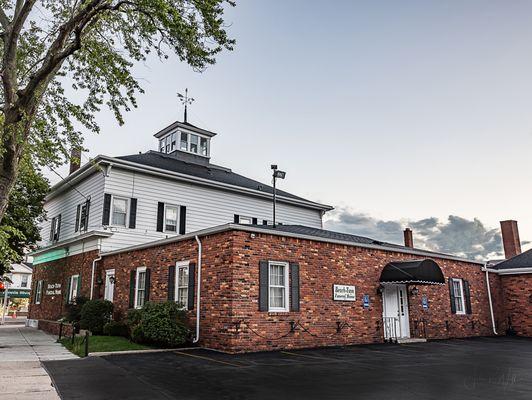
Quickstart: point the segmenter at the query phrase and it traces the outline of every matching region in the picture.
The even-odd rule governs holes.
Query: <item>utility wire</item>
[[[78,193],[84,198],[88,201],[90,200],[88,196],[85,195],[80,191],[73,185],[68,181],[66,181],[64,177],[60,174],[52,167],[49,166],[49,169],[64,181],[74,190]]]

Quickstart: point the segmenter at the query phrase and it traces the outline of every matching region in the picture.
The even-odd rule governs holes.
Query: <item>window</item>
[[[181,132],[180,135],[180,150],[188,151],[188,135],[187,133]]]
[[[288,263],[276,262],[269,262],[269,311],[288,311],[289,304],[288,297]]]
[[[61,213],[57,216],[52,218],[51,222],[50,239],[53,243],[59,240],[61,221]]]
[[[146,291],[146,268],[142,267],[137,269],[136,276],[135,300],[135,308],[140,308],[144,305],[145,301]]]
[[[114,293],[115,273],[115,269],[111,269],[106,271],[105,286],[104,295],[104,299],[112,302],[113,301]]]
[[[21,287],[25,288],[26,286],[27,288],[28,284],[29,275],[25,274],[24,273],[21,277]]]
[[[169,205],[165,205],[165,231],[173,232],[177,232],[178,220],[178,206]]]
[[[188,295],[189,273],[189,263],[188,262],[184,263],[176,263],[177,270],[176,279],[176,300],[178,304],[182,307],[186,309],[188,306]]]
[[[190,144],[189,151],[193,153],[198,153],[198,147],[199,137],[196,135],[191,134],[190,137]]]
[[[79,213],[76,220],[77,228],[81,232],[86,232],[88,229],[89,210],[90,208],[90,200],[88,200],[84,203],[79,205],[78,211]]]
[[[243,224],[250,224],[250,226],[253,222],[253,218],[252,217],[240,216],[239,215],[239,219],[238,223]]]
[[[202,137],[200,139],[200,154],[204,156],[208,156],[208,152],[207,139]]]
[[[127,214],[127,210],[128,200],[123,198],[113,197],[112,214],[112,225],[121,226],[126,226]]]
[[[43,281],[41,280],[39,280],[36,285],[35,304],[40,304],[42,299]]]
[[[452,279],[452,286],[456,311],[456,314],[464,314],[466,313],[465,308],[463,285],[462,279]]]
[[[175,149],[176,151],[176,134],[175,132],[170,135],[170,150],[172,153]]]
[[[79,275],[74,275],[70,277],[70,282],[68,296],[68,303],[73,303],[76,298],[78,294],[79,280],[80,279]]]
[[[165,143],[165,139],[161,139],[159,143],[160,143],[160,152],[165,153],[165,148],[166,144]]]

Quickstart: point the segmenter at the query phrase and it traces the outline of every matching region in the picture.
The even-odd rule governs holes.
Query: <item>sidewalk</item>
[[[5,400],[14,399],[18,400],[35,399],[44,400],[59,399],[47,373],[41,365],[41,361],[75,359],[76,357],[61,345],[55,342],[55,338],[43,332],[33,328],[27,328],[22,325],[9,325],[0,326],[0,399]]]

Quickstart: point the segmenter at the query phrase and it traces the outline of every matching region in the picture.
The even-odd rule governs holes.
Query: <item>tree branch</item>
[[[6,12],[2,9],[4,8],[0,8],[0,23],[2,26],[4,30],[6,30],[10,22],[9,19],[5,13]]]

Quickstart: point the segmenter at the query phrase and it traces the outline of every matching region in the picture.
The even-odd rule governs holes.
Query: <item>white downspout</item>
[[[487,263],[484,264],[484,268],[486,275],[486,283],[489,302],[490,310],[492,324],[493,334],[498,335],[497,330],[496,332],[496,327],[493,308],[489,278],[489,274],[487,266]]]
[[[200,302],[201,298],[200,294],[201,282],[201,278],[202,256],[202,244],[198,236],[195,236],[195,239],[198,244],[198,248],[197,271],[197,288],[196,311],[196,329],[195,338],[193,339],[193,343],[197,343],[199,341],[200,329]]]
[[[96,262],[100,261],[102,259],[101,254],[101,239],[98,239],[98,257],[94,259],[92,263],[91,280],[90,296],[90,300],[93,300],[94,284],[95,268]]]

